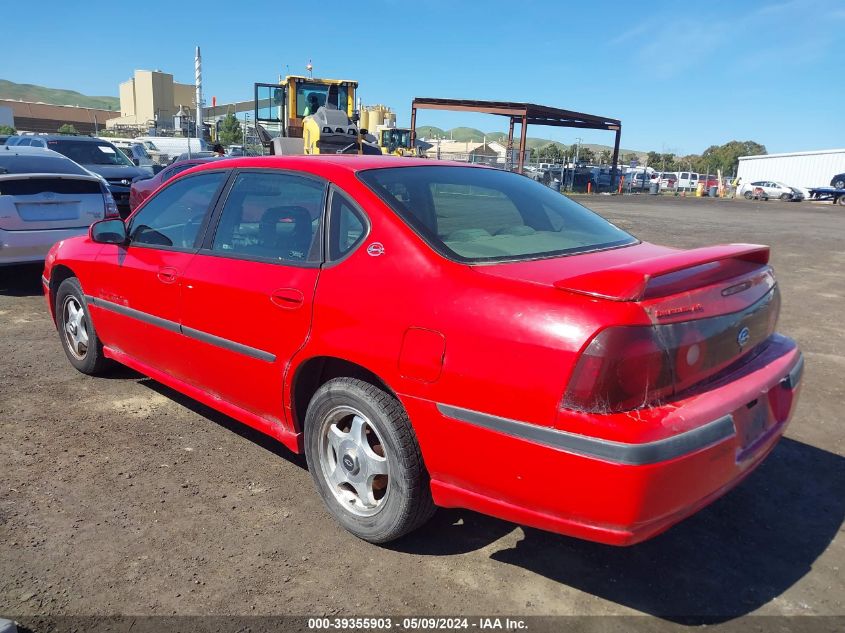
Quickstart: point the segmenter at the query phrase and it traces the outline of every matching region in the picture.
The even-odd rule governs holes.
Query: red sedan
[[[180,173],[198,165],[206,163],[215,159],[211,158],[196,158],[177,162],[168,166],[150,178],[145,178],[133,181],[131,184],[129,196],[129,204],[130,212],[134,211],[141,203],[163,184]]]
[[[793,341],[775,332],[781,299],[765,246],[738,244],[679,250],[642,242],[573,201],[523,176],[489,168],[392,157],[321,156],[232,159],[196,167],[171,180],[126,219],[94,223],[88,236],[65,240],[50,250],[44,273],[44,292],[69,361],[84,374],[99,374],[117,360],[305,453],[317,489],[334,517],[353,534],[372,542],[388,542],[425,523],[437,506],[468,508],[526,525],[606,543],[626,545],[652,537],[724,494],[757,467],[781,437],[798,399],[804,359]]]

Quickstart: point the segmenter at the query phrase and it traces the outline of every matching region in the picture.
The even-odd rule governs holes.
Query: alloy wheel
[[[74,357],[80,360],[84,359],[88,351],[89,339],[87,321],[84,309],[76,297],[69,295],[66,298],[62,307],[63,313],[64,335],[65,341],[69,350]]]
[[[362,412],[352,407],[344,405],[330,410],[321,424],[319,454],[320,466],[326,482],[338,502],[351,513],[360,516],[371,516],[381,509],[388,495],[389,462],[384,449],[384,443],[376,427]]]

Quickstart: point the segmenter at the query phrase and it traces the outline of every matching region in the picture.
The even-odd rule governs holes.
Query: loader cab
[[[351,119],[354,113],[357,82],[345,80],[321,79],[299,76],[288,76],[285,80],[287,99],[287,118],[285,122],[288,129],[288,136],[297,137],[302,137],[303,117],[315,114],[311,111],[315,102],[318,108],[324,106],[331,109],[337,109]]]
[[[402,128],[383,128],[379,130],[377,137],[378,143],[384,154],[391,154],[406,155],[411,153],[411,146],[410,129]]]

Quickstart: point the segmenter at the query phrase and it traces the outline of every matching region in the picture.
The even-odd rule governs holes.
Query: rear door
[[[298,173],[277,171],[243,170],[236,173],[214,216],[215,231],[209,233],[184,275],[184,304],[182,327],[194,365],[191,380],[203,389],[263,418],[280,423],[285,419],[283,396],[283,376],[292,356],[303,346],[310,331],[313,299],[322,261],[321,230],[327,187],[325,181]]]
[[[174,181],[156,194],[134,215],[128,228],[129,245],[104,245],[97,257],[97,275],[94,288],[85,290],[93,295],[89,303],[94,306],[97,331],[106,345],[135,359],[184,380],[190,372],[191,359],[186,355],[186,346],[180,333],[181,303],[184,286],[184,274],[202,239],[213,207],[229,175],[228,170],[199,172]]]

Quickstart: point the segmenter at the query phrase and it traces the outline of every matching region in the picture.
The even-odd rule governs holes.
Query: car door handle
[[[172,283],[176,281],[178,275],[178,271],[174,268],[170,267],[164,267],[159,269],[157,273],[157,277],[161,282],[166,283]]]
[[[304,302],[304,296],[302,292],[294,288],[283,288],[273,291],[270,298],[272,302],[277,306],[284,309],[294,309],[300,307]]]

